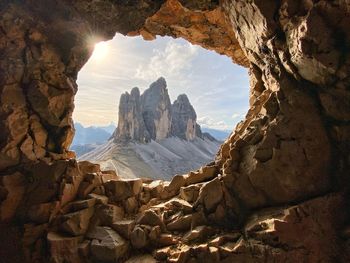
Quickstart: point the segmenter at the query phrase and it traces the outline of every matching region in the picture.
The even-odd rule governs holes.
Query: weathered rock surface
[[[157,1],[140,0],[132,1],[39,1],[0,1],[0,202],[1,212],[0,237],[0,258],[8,262],[56,262],[125,261],[139,248],[138,252],[150,255],[160,261],[177,262],[350,262],[348,189],[349,153],[349,83],[350,15],[347,1],[242,1],[182,1],[177,0]],[[158,34],[185,38],[192,42],[229,56],[235,61],[250,68],[251,86],[251,107],[246,116],[222,146],[214,164],[178,178],[174,182],[152,183],[143,181],[135,188],[128,182],[117,178],[105,179],[98,166],[87,163],[77,163],[68,148],[73,138],[72,114],[77,74],[90,55],[95,41],[112,37],[117,32],[131,35],[140,34],[148,40]],[[151,129],[150,137],[161,138],[171,132],[166,103],[149,109],[150,115],[156,115],[154,125],[160,132]],[[156,215],[158,226],[148,220],[136,222],[143,215]],[[105,211],[105,207],[119,207],[118,214]],[[134,210],[124,205],[128,199],[129,205],[139,203]],[[85,209],[94,211],[92,216],[83,216]],[[109,219],[99,219],[100,212]],[[67,227],[61,227],[61,222],[67,222]]]
[[[192,140],[196,137],[203,138],[200,126],[196,123],[197,117],[196,112],[190,103],[188,97],[184,94],[179,95],[177,99],[171,104],[165,79],[161,77],[147,88],[141,96],[138,88],[133,88],[130,93],[126,92],[120,97],[119,107],[118,126],[114,134],[115,141],[125,143],[131,141],[144,143],[153,140],[159,141],[172,136],[178,137],[185,140]]]
[[[177,98],[172,105],[172,134],[186,140],[193,140],[200,131],[196,132],[198,127],[196,121],[197,117],[194,109],[190,103],[188,98],[185,94],[181,94]]]

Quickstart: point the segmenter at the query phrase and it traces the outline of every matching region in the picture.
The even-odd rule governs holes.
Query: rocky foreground
[[[335,249],[328,241],[337,239],[330,223],[324,225],[341,199],[339,195],[332,195],[307,201],[297,206],[290,206],[261,210],[256,214],[252,214],[245,223],[230,221],[232,208],[239,204],[232,198],[226,186],[230,183],[218,174],[217,166],[213,164],[206,166],[195,172],[176,176],[170,181],[140,179],[121,179],[114,171],[101,171],[98,165],[87,162],[61,161],[53,167],[46,167],[47,172],[56,171],[55,177],[67,178],[60,183],[60,193],[57,201],[32,205],[36,198],[49,198],[53,191],[44,184],[37,185],[37,195],[32,194],[27,202],[27,213],[22,215],[22,219],[33,222],[24,225],[24,235],[25,253],[34,262],[37,255],[32,253],[44,249],[43,244],[48,243],[50,262],[125,262],[221,262],[272,262],[268,260],[277,258],[282,262],[295,262],[306,253],[310,263]],[[13,199],[2,207],[2,212],[8,215],[15,211]],[[16,181],[12,176],[6,183],[9,188],[16,187]],[[324,253],[316,248],[326,244]],[[55,179],[50,177],[46,180],[48,184]],[[304,248],[302,244],[307,244],[309,248]],[[45,240],[41,239],[44,233]]]
[[[349,178],[350,162],[350,29],[349,1],[336,0],[300,1],[247,1],[239,0],[209,1],[177,0],[155,1],[147,0],[125,1],[66,1],[60,0],[14,1],[0,1],[0,90],[1,98],[0,121],[0,260],[7,262],[91,262],[106,261],[108,255],[114,261],[124,261],[139,254],[151,262],[151,257],[180,262],[264,262],[350,262]],[[131,35],[141,35],[148,40],[160,35],[184,38],[191,42],[227,55],[236,62],[249,68],[250,80],[250,108],[245,119],[222,145],[213,167],[206,167],[193,174],[175,177],[170,183],[164,183],[159,194],[142,209],[142,199],[153,185],[146,181],[135,180],[131,181],[117,180],[114,174],[99,171],[97,166],[77,163],[69,149],[74,133],[72,116],[77,73],[90,56],[96,39],[87,44],[87,36],[99,36],[106,40],[112,38],[116,32]],[[117,222],[116,211],[124,212],[124,219],[136,222],[125,235],[112,223]],[[182,188],[191,191],[199,188],[197,200],[187,201],[181,198]],[[188,227],[172,230],[171,222],[187,222]],[[136,200],[138,210],[128,213],[126,205]],[[103,199],[93,198],[90,194],[99,194]],[[108,174],[115,180],[107,181]],[[213,177],[208,171],[216,170]],[[139,257],[132,261],[143,262]]]

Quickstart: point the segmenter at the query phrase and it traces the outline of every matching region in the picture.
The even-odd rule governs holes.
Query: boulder
[[[90,208],[85,209],[75,212],[63,215],[60,219],[62,222],[60,225],[60,229],[65,232],[74,236],[84,235],[88,228],[90,220],[94,212],[94,208],[90,206]]]
[[[105,204],[105,206],[108,202],[108,197],[103,195],[100,195],[92,193],[88,195],[88,198],[95,199],[96,204]]]
[[[99,205],[97,208],[96,214],[97,216],[100,220],[102,224],[107,225],[112,225],[114,221],[122,220],[124,217],[125,213],[123,208],[119,206],[111,204],[106,204],[108,205]]]
[[[186,180],[186,185],[189,185],[204,182],[210,180],[215,177],[218,173],[218,168],[216,165],[213,165],[209,166],[205,166],[199,169],[199,171],[195,172],[190,172],[187,177]]]
[[[77,163],[79,164],[78,165],[80,170],[83,175],[89,173],[96,173],[100,172],[100,166],[99,164],[95,164],[88,161],[81,161]]]
[[[125,210],[126,213],[129,214],[133,214],[137,212],[138,208],[138,203],[135,197],[131,197],[127,199],[124,204]]]
[[[212,211],[217,208],[216,207],[221,201],[223,197],[223,192],[221,182],[219,179],[220,178],[216,178],[211,181],[204,184],[201,188],[199,194],[199,196],[195,204],[196,207],[198,205],[202,203],[206,211]]]
[[[166,226],[168,230],[173,231],[178,231],[187,230],[191,228],[192,219],[192,215],[190,213],[189,215],[179,216],[177,217],[169,223]]]
[[[193,184],[185,187],[181,187],[180,190],[180,197],[188,202],[193,202],[197,200],[201,186],[203,185],[201,184]]]
[[[155,211],[151,210],[146,210],[139,218],[137,221],[137,224],[141,224],[145,225],[154,226],[158,225],[160,226],[164,226],[164,224],[161,218],[160,217]]]
[[[157,262],[155,258],[154,259],[151,255],[147,254],[144,254],[146,255],[142,255],[134,256],[127,260],[125,263],[155,263]]]
[[[127,253],[128,249],[128,242],[124,240],[121,236],[112,229],[108,227],[98,226],[88,232],[86,236],[92,240],[91,245],[91,253],[94,259],[99,261],[110,262],[115,262],[125,257]]]
[[[113,222],[111,226],[113,229],[125,238],[128,239],[130,239],[130,235],[135,226],[135,221],[133,220],[126,219],[122,220],[118,220]]]
[[[47,235],[47,239],[50,249],[50,255],[53,262],[80,262],[80,259],[78,251],[79,243],[83,240],[83,236],[73,236],[75,237],[67,236],[54,232],[49,232]]]
[[[115,201],[120,201],[137,195],[141,192],[142,188],[142,180],[140,179],[125,179],[121,180],[113,180],[109,181],[104,184],[106,191],[107,196],[111,199]]]
[[[132,246],[138,249],[145,247],[148,243],[148,234],[144,229],[139,226],[136,226],[133,230],[130,235],[130,239]]]

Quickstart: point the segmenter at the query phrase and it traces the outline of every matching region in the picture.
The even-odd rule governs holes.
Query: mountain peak
[[[144,91],[141,96],[138,88],[133,88],[130,93],[127,92],[121,95],[119,106],[119,114],[118,127],[114,135],[115,139],[120,142],[132,141],[147,142],[152,139],[158,141],[173,136],[186,140],[192,140],[196,137],[202,137],[200,126],[196,123],[197,115],[186,94],[180,94],[172,105],[168,93],[166,81],[163,77],[161,77],[151,84],[149,88]]]

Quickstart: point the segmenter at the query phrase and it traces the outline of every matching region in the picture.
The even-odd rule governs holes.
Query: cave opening
[[[237,123],[243,119],[249,107],[249,86],[247,69],[233,63],[228,57],[192,44],[185,40],[166,37],[160,37],[151,41],[146,41],[140,36],[131,38],[117,33],[112,40],[95,44],[94,52],[88,61],[79,72],[77,81],[78,91],[75,97],[75,108],[73,114],[76,132],[71,147],[79,159],[99,163],[103,169],[114,170],[123,178],[146,177],[170,180],[175,174],[183,174],[197,169],[213,160],[221,144],[229,135]],[[135,99],[132,90],[136,86],[140,97]],[[166,93],[159,97],[156,93]]]

